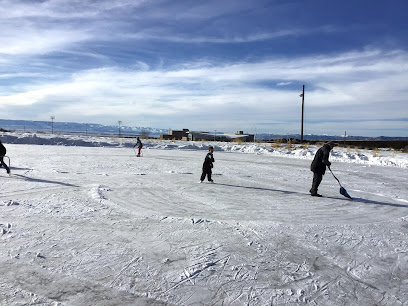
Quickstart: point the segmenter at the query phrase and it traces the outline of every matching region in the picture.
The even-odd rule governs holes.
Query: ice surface
[[[339,194],[339,185],[329,172],[324,176],[319,192],[324,198],[311,197],[308,192],[313,177],[308,167],[318,147],[274,148],[267,144],[245,144],[201,142],[144,141],[144,157],[136,159],[132,140],[110,138],[36,135],[28,134],[5,134],[0,136],[8,150],[11,161],[12,176],[8,177],[4,169],[0,168],[0,305],[248,305],[406,305],[408,301],[408,175],[406,154],[383,149],[378,156],[370,151],[349,152],[345,149],[335,148],[331,155],[332,169],[354,200],[350,200]],[[216,184],[198,184],[202,163],[209,145],[215,145],[213,177]]]

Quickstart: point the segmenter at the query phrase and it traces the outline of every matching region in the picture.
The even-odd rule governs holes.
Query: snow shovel
[[[328,167],[333,176],[338,182],[340,186],[340,194],[341,194],[346,197],[352,199],[352,197],[348,194],[346,190],[341,184],[338,178],[335,176],[330,167]]]

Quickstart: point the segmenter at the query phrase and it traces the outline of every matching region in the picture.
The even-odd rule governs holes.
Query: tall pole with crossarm
[[[52,121],[52,135],[53,133],[53,125],[55,117],[56,116],[50,116],[50,118]]]
[[[302,97],[302,110],[301,127],[301,141],[303,144],[303,132],[304,128],[303,130],[304,122],[304,101],[305,89],[305,85],[303,85],[303,91],[301,95],[299,96]]]

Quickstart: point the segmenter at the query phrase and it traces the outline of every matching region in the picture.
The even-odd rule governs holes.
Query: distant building
[[[216,140],[214,139],[220,140],[219,137],[219,135],[215,135],[213,132],[212,134],[209,132],[191,131],[189,134],[189,139],[198,141],[201,140]]]
[[[235,141],[250,142],[254,142],[255,138],[254,134],[244,134],[244,132],[242,131],[238,131],[234,134],[223,134],[226,135],[230,140],[228,141]]]
[[[189,139],[192,140],[202,140],[223,141],[228,142],[235,141],[250,142],[254,142],[254,135],[250,134],[244,134],[243,131],[239,131],[235,134],[231,133],[219,133],[213,132],[215,133],[208,132],[190,131],[189,135]]]
[[[185,129],[181,130],[169,130],[168,134],[164,134],[160,135],[160,140],[185,140],[198,141],[202,140],[213,141],[219,141],[230,142],[234,141],[245,142],[254,142],[255,138],[253,134],[246,134],[242,131],[238,131],[235,133],[223,133],[217,132],[219,133],[214,132],[194,131],[189,131],[189,129]]]
[[[165,134],[160,135],[160,139],[163,140],[188,140],[189,138],[189,129],[184,129],[182,130],[169,130],[169,132],[166,136]]]

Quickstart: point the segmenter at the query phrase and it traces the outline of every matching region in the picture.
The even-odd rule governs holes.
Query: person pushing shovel
[[[322,146],[316,153],[313,161],[310,168],[313,173],[314,173],[312,187],[310,190],[311,196],[322,197],[322,195],[318,194],[318,188],[326,171],[326,167],[330,167],[331,163],[329,159],[330,152],[337,144],[331,141]]]

